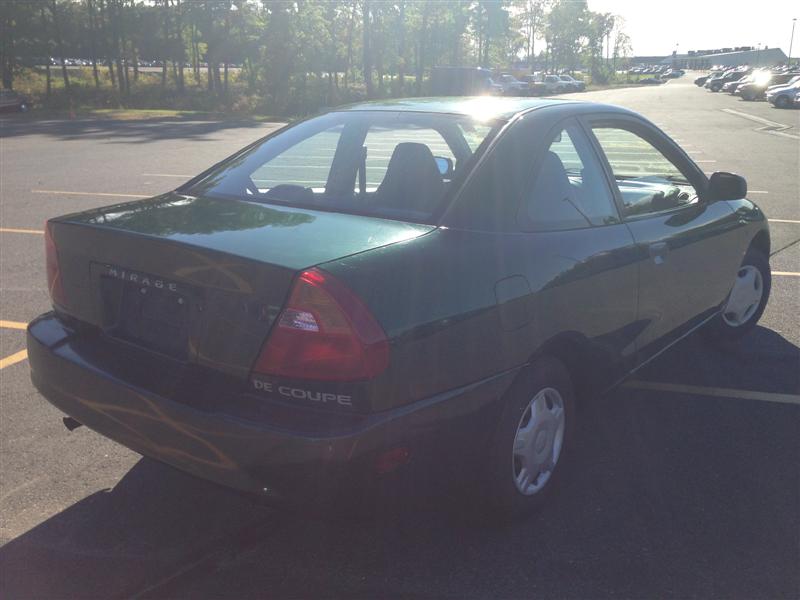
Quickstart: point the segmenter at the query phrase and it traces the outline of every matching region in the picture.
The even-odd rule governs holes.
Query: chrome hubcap
[[[747,323],[757,310],[761,302],[763,294],[763,280],[760,271],[752,265],[746,265],[739,269],[736,280],[722,314],[724,322],[733,327],[737,327]]]
[[[551,477],[560,456],[563,443],[565,424],[564,402],[559,392],[553,388],[544,388],[532,398],[520,419],[516,432],[512,454],[512,475],[520,493],[530,496],[540,491]]]

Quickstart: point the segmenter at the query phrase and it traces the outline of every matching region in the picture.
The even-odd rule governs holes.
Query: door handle
[[[663,264],[666,256],[669,251],[669,245],[665,242],[658,242],[649,245],[649,255],[657,265]]]

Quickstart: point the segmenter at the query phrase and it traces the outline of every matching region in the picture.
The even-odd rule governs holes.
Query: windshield
[[[487,122],[468,116],[411,112],[354,111],[331,113],[303,122],[268,139],[241,155],[233,157],[198,182],[180,191],[189,195],[228,198],[423,222],[427,222],[445,197],[449,188],[470,169],[474,157],[499,127],[499,121]]]

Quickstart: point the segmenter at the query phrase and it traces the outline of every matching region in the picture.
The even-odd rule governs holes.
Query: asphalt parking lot
[[[424,505],[367,520],[328,519],[270,509],[136,455],[84,428],[69,433],[61,423],[61,414],[34,391],[29,380],[24,337],[24,324],[48,309],[41,228],[48,217],[163,192],[278,126],[248,122],[126,121],[38,121],[8,116],[0,118],[0,546],[0,598],[129,597],[542,597],[800,598],[800,197],[800,111],[777,109],[696,88],[690,75],[661,86],[594,92],[579,97],[627,106],[647,116],[677,140],[705,171],[734,171],[747,177],[751,196],[771,218],[773,284],[771,301],[758,328],[736,347],[711,348],[695,336],[686,339],[623,386],[583,406],[574,472],[550,505],[534,519],[508,527],[488,527],[474,514]],[[460,506],[458,494],[452,495],[450,508]]]

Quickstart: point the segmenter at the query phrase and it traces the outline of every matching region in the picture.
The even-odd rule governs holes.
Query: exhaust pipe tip
[[[62,418],[62,421],[65,427],[70,431],[72,431],[84,425],[83,424],[71,417],[67,416]]]

